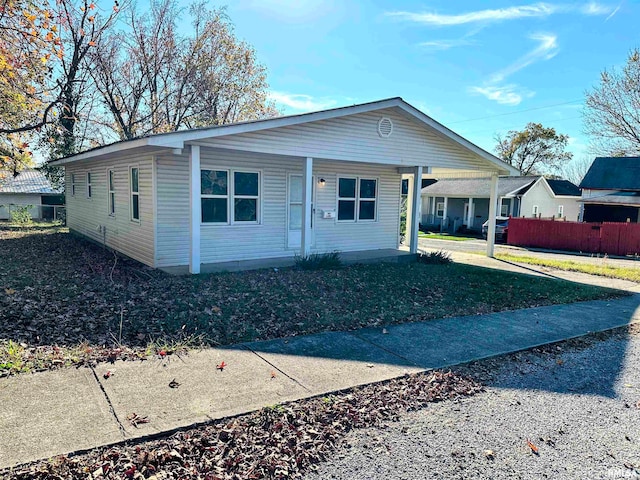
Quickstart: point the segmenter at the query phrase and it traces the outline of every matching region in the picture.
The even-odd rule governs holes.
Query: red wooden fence
[[[640,255],[640,224],[632,223],[584,223],[522,218],[510,218],[509,223],[507,240],[509,244],[518,246],[577,251],[593,253],[604,253],[612,255]]]

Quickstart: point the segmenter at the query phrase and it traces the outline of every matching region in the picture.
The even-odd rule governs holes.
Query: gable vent
[[[381,137],[388,137],[392,134],[393,128],[393,124],[391,120],[387,117],[383,117],[379,120],[377,129],[378,133]]]

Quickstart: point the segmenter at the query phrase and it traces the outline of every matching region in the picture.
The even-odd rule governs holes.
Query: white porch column
[[[200,180],[201,175],[200,170],[200,146],[196,145],[191,146],[189,163],[190,169],[189,181],[190,195],[190,236],[191,240],[190,245],[189,270],[190,274],[196,274],[200,273],[201,258],[200,257],[200,241],[201,233],[200,229],[201,223],[201,204],[200,195],[201,191]]]
[[[301,256],[306,256],[310,254],[312,237],[311,227],[312,215],[312,202],[313,178],[312,174],[313,168],[313,158],[308,157],[304,160],[303,173],[303,188],[302,195],[303,199],[302,220],[301,245]]]
[[[431,198],[431,214],[434,218],[435,220],[436,206],[436,197],[434,196],[429,198]]]
[[[468,202],[468,209],[466,222],[467,226],[467,229],[471,229],[473,225],[472,226],[473,212],[473,197],[469,197]]]
[[[414,173],[413,182],[412,195],[407,198],[411,203],[411,212],[410,239],[410,253],[417,253],[418,245],[418,237],[420,217],[421,203],[422,168],[422,166],[417,166]],[[407,216],[409,219],[409,210]]]
[[[489,213],[487,239],[487,257],[494,257],[495,232],[496,226],[496,216],[498,193],[498,177],[497,173],[493,173],[491,178],[489,206]]]

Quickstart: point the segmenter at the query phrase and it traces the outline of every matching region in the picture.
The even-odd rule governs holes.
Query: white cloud
[[[516,85],[510,84],[511,85],[497,86],[473,87],[469,88],[471,92],[483,95],[488,99],[504,105],[515,106],[521,103],[522,99],[531,97],[536,93],[521,88]]]
[[[523,56],[507,67],[495,73],[491,77],[491,82],[496,83],[502,81],[508,77],[537,61],[542,60],[548,60],[557,55],[559,48],[557,42],[557,36],[552,34],[541,33],[536,33],[528,37],[539,42],[539,45],[534,49]]]
[[[305,94],[292,94],[283,92],[271,91],[268,96],[277,103],[281,104],[291,109],[299,112],[314,111],[327,109],[335,106],[337,102],[335,100],[325,99],[321,100]]]
[[[463,46],[467,46],[476,43],[465,38],[460,39],[450,39],[436,40],[421,42],[419,46],[428,48],[436,50],[447,50],[456,47]]]
[[[550,15],[555,12],[556,8],[552,5],[544,3],[539,3],[527,6],[517,6],[499,9],[490,9],[450,15],[433,13],[418,13],[402,11],[394,12],[388,12],[387,15],[397,17],[414,22],[437,26],[449,26],[466,24],[480,22],[495,22],[499,21],[530,17],[544,17]]]
[[[614,9],[610,6],[600,4],[595,2],[591,2],[581,7],[581,12],[586,15],[596,15],[594,16],[603,15],[607,15],[611,14]]]
[[[620,9],[621,5],[619,5],[606,17],[605,22],[607,21],[617,14],[617,13]]]
[[[616,10],[611,6],[592,2],[585,5],[567,4],[551,4],[543,2],[533,4],[508,7],[504,8],[479,10],[457,14],[441,14],[430,12],[417,13],[417,12],[400,11],[386,12],[387,16],[395,17],[405,20],[432,26],[453,26],[477,23],[493,23],[510,20],[515,20],[525,18],[542,18],[558,13],[580,13],[586,15],[610,15]]]

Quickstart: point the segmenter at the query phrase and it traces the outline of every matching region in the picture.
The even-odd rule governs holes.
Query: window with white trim
[[[378,180],[373,178],[347,177],[338,177],[338,190],[337,194],[338,200],[338,221],[376,221],[377,193]]]
[[[537,217],[539,212],[539,208],[538,205],[533,205],[532,211],[532,215],[535,217]]]
[[[74,196],[75,196],[76,192],[76,178],[74,173],[71,173],[71,195]]]
[[[139,167],[130,167],[130,193],[131,215],[131,221],[139,221],[140,219],[139,189]]]
[[[508,199],[506,204],[504,199],[503,198],[501,205],[501,207],[500,216],[507,217],[509,213],[509,203]]]
[[[233,223],[260,223],[260,172],[225,170],[201,170],[201,195],[202,223],[228,224]]]
[[[87,172],[86,175],[86,189],[87,187],[86,194],[88,199],[92,198],[92,183],[91,172]]]
[[[564,212],[564,208],[563,205],[559,205],[558,208],[558,215],[559,217],[563,217]]]
[[[443,218],[444,216],[444,202],[437,202],[436,205],[436,217],[439,218]]]
[[[108,211],[110,216],[115,216],[115,171],[110,169],[107,172],[108,194]]]

